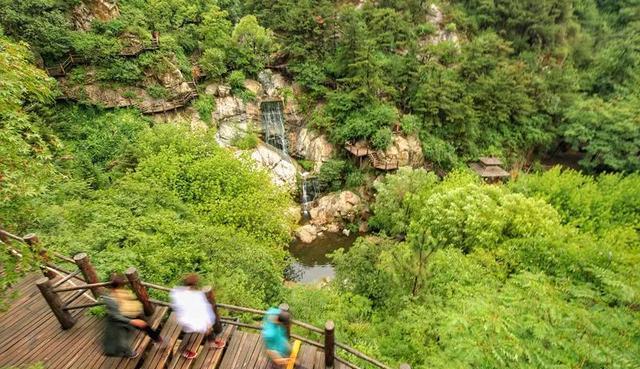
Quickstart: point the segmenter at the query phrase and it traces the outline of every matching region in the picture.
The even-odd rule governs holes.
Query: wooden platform
[[[155,314],[149,320],[154,327],[161,327],[163,336],[168,343],[166,347],[156,346],[141,332],[136,335],[134,341],[134,348],[143,354],[134,359],[106,357],[102,353],[103,318],[89,314],[85,309],[75,310],[74,315],[78,322],[69,330],[62,330],[34,283],[41,275],[31,274],[12,287],[20,294],[12,301],[8,310],[0,313],[0,368],[11,367],[23,367],[40,362],[48,369],[124,369],[270,369],[270,364],[264,353],[262,341],[258,332],[254,331],[249,332],[241,331],[230,325],[223,326],[222,337],[228,342],[224,349],[211,348],[202,335],[188,335],[182,334],[173,314],[167,317],[167,308],[157,308]],[[324,353],[314,346],[302,345],[298,358],[296,369],[324,369]],[[184,359],[180,354],[182,347],[188,347],[198,352],[198,356],[191,360]],[[87,295],[80,298],[73,304],[91,303],[91,297]],[[62,299],[74,293],[69,292],[60,294]],[[335,369],[348,369],[336,362]]]

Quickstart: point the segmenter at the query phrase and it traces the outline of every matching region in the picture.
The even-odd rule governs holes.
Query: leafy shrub
[[[107,66],[100,68],[97,75],[101,81],[107,81],[120,82],[126,84],[134,84],[142,79],[143,75],[142,71],[134,61],[119,58],[114,60]]]
[[[243,135],[234,137],[231,143],[234,146],[242,150],[250,150],[256,148],[259,143],[259,138],[255,133],[251,132],[252,133],[247,133]]]
[[[212,115],[216,108],[215,101],[213,97],[209,95],[200,95],[193,104],[199,115],[200,119],[202,119],[205,123],[210,124],[212,123],[213,117]]]
[[[82,66],[78,66],[70,71],[68,74],[69,78],[69,82],[70,82],[74,85],[82,85],[87,83],[86,77],[87,78],[86,68]]]
[[[304,171],[310,172],[314,170],[315,164],[313,161],[308,160],[304,159],[299,159],[301,160],[297,160],[298,164],[302,167]]]
[[[422,36],[431,35],[435,33],[437,29],[436,26],[431,23],[427,22],[428,23],[423,23],[418,26],[416,31],[419,36]]]
[[[234,94],[237,94],[245,90],[244,83],[244,82],[246,78],[243,72],[238,70],[233,70],[228,77],[228,82]]]
[[[358,170],[352,170],[347,174],[345,182],[346,187],[351,189],[355,189],[361,186],[365,183],[365,176],[363,172]]]
[[[216,48],[205,49],[202,56],[199,61],[200,64],[205,72],[207,73],[209,78],[215,79],[223,75],[227,71],[226,62],[226,55],[224,51],[220,49]]]
[[[323,163],[318,174],[318,182],[323,192],[324,191],[335,191],[339,190],[342,186],[346,172],[347,164],[344,160],[336,160],[332,159],[327,161],[328,162]]]
[[[147,93],[153,98],[158,99],[165,99],[169,97],[170,93],[168,89],[163,86],[156,84],[149,86],[146,89]]]
[[[406,114],[402,116],[400,122],[400,126],[403,133],[408,134],[416,134],[419,132],[421,125],[419,118],[414,115]]]
[[[379,150],[383,150],[387,148],[391,143],[393,138],[393,134],[390,128],[384,126],[374,133],[370,140],[373,148]]]

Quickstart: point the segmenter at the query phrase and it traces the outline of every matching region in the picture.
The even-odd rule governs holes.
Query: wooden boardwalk
[[[24,367],[38,362],[44,364],[46,369],[114,369],[119,368],[138,369],[269,369],[270,364],[264,353],[260,335],[254,331],[242,331],[233,325],[224,325],[222,334],[227,343],[226,349],[210,348],[201,335],[183,334],[172,313],[167,317],[168,307],[158,307],[149,321],[154,328],[161,327],[163,335],[168,342],[166,347],[155,346],[144,334],[138,333],[134,340],[134,348],[143,354],[134,359],[106,357],[102,353],[101,343],[103,331],[103,318],[89,314],[87,309],[72,310],[77,322],[71,329],[63,330],[36,286],[36,280],[42,277],[38,274],[30,274],[12,287],[20,294],[11,303],[7,311],[0,313],[0,368],[13,367]],[[299,354],[296,369],[324,369],[324,352],[314,346],[303,344]],[[192,360],[184,359],[179,353],[185,346],[200,353]],[[75,301],[75,305],[93,302],[92,296],[88,293]],[[83,282],[73,279],[62,286],[83,285]],[[73,295],[76,291],[59,293],[63,300]],[[348,369],[343,363],[336,362],[334,369]]]

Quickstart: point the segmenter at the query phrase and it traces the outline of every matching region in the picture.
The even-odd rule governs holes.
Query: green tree
[[[566,140],[576,148],[586,152],[586,157],[579,163],[586,169],[592,171],[610,170],[628,172],[640,170],[640,110],[639,99],[633,98],[612,102],[608,102],[596,97],[579,101],[567,114],[567,123],[564,128],[563,134]]]
[[[275,42],[271,31],[260,26],[255,16],[244,16],[236,25],[232,33],[232,40],[235,46],[235,53],[233,61],[236,66],[245,70],[252,74],[256,74],[266,66],[272,53],[277,50],[277,45]]]
[[[24,44],[10,42],[5,36],[0,36],[0,81],[2,92],[0,96],[0,159],[0,216],[5,226],[21,230],[21,219],[28,216],[31,201],[46,192],[50,183],[56,173],[51,161],[53,153],[59,146],[57,138],[48,134],[35,113],[39,104],[51,103],[54,95],[53,81],[41,70],[31,64],[29,51]]]

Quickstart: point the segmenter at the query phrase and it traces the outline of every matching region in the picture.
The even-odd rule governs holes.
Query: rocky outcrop
[[[91,24],[94,20],[107,21],[112,20],[118,17],[120,13],[116,0],[84,0],[72,10],[72,21],[76,29],[86,31],[91,28]]]
[[[357,222],[366,216],[366,210],[359,196],[350,191],[344,191],[342,192],[329,194],[315,201],[309,212],[310,220],[308,224],[299,228],[296,232],[296,236],[304,243],[310,243],[314,241],[317,236],[323,232],[339,233],[344,231],[345,224]]]
[[[318,236],[319,230],[317,226],[311,224],[307,224],[297,229],[295,233],[297,238],[304,243],[312,243]]]
[[[270,172],[272,178],[272,182],[278,186],[285,187],[290,190],[294,189],[296,185],[298,170],[292,159],[278,150],[265,144],[260,144],[251,152],[250,156],[256,163],[260,167],[266,169]]]
[[[216,108],[213,114],[213,120],[218,124],[218,130],[216,133],[216,140],[221,146],[228,147],[233,144],[234,139],[243,136],[252,131],[251,122],[247,119],[246,106],[242,100],[233,96],[225,96],[216,99]]]
[[[445,23],[445,18],[440,8],[434,4],[431,4],[428,10],[427,22],[433,25],[436,31],[419,41],[422,46],[430,44],[435,45],[447,41],[451,42],[457,45],[459,44],[459,37],[454,27],[452,30]]]
[[[302,128],[297,135],[295,142],[295,155],[314,162],[314,171],[318,171],[323,163],[331,158],[335,152],[335,147],[330,143],[328,141],[325,135],[312,131],[307,128]]]
[[[145,71],[145,79],[137,86],[114,86],[102,84],[97,77],[95,69],[87,67],[81,84],[74,82],[73,78],[68,75],[58,79],[62,94],[69,99],[82,101],[107,108],[113,108],[135,106],[145,112],[161,105],[171,106],[173,100],[190,92],[191,88],[176,65],[171,60],[165,59],[166,66],[163,73],[157,74],[150,71]],[[169,92],[166,98],[154,98],[147,92],[146,88],[159,85],[163,87]]]
[[[389,170],[393,170],[403,166],[420,167],[424,165],[424,158],[421,143],[418,137],[414,135],[404,136],[397,134],[393,136],[392,143],[384,150],[373,150],[365,140],[361,140],[353,144],[349,144],[345,146],[346,150],[356,157],[363,157],[368,156],[371,164],[375,169]]]
[[[417,137],[412,135],[408,136],[394,135],[392,143],[386,150],[380,150],[375,152],[375,158],[373,166],[379,169],[386,169],[390,167],[395,167],[395,168],[407,166],[416,167],[420,167],[424,165],[424,158],[420,141]]]

